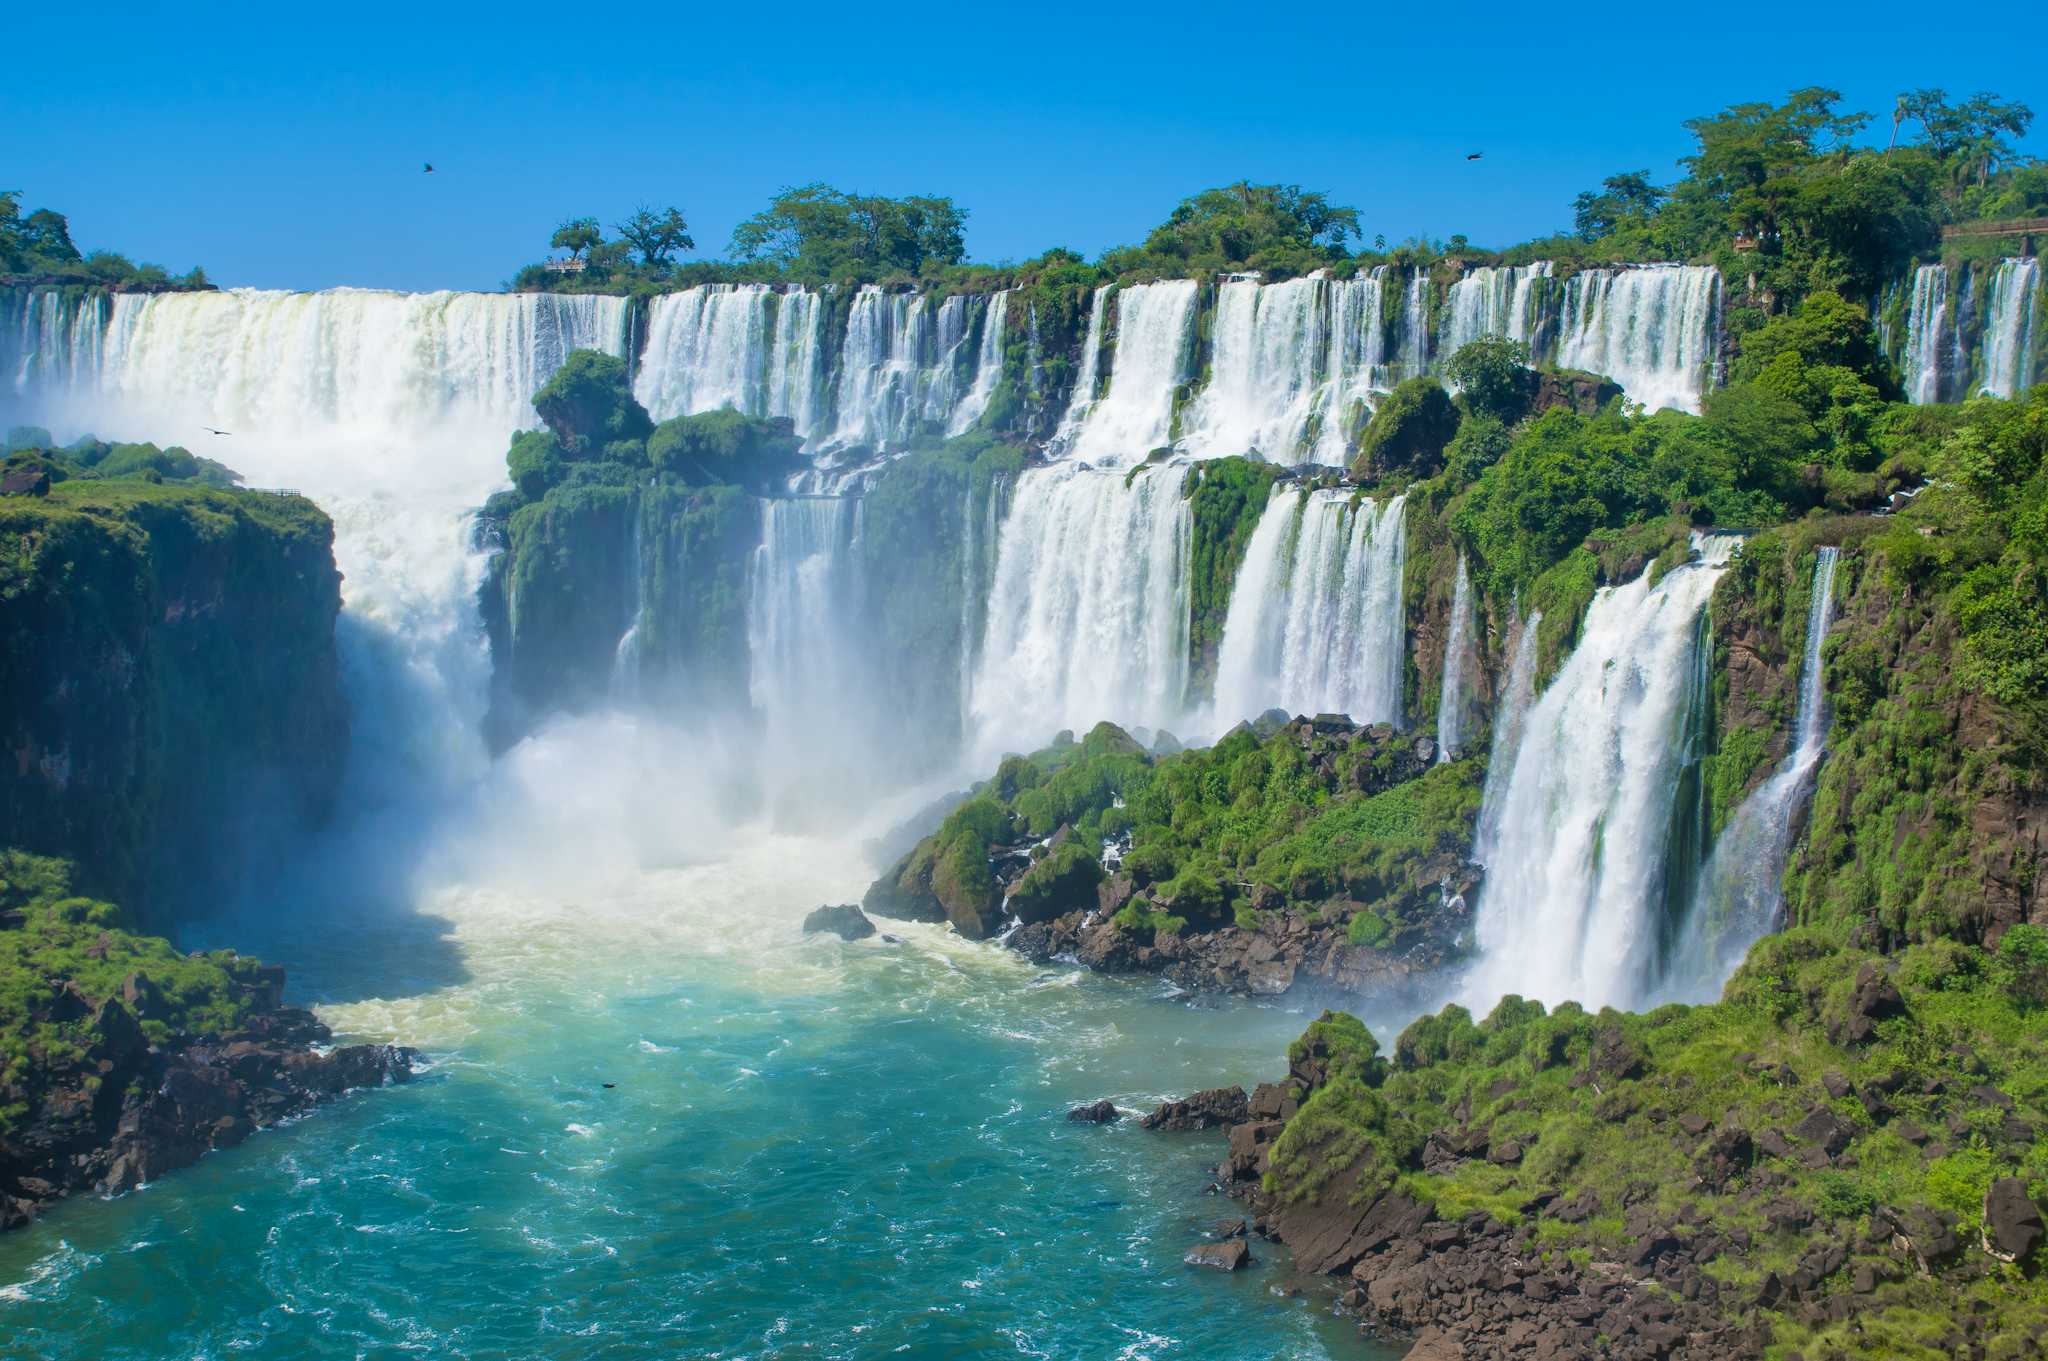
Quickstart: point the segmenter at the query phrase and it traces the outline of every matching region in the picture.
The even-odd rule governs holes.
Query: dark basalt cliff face
[[[347,745],[347,714],[339,683],[334,631],[340,600],[330,521],[303,498],[128,481],[60,481],[46,496],[0,498],[0,738],[0,843],[76,861],[85,887],[156,915],[233,880],[250,845],[320,820],[331,805]]]
[[[18,1227],[67,1193],[125,1191],[195,1162],[207,1152],[239,1144],[254,1132],[359,1088],[409,1080],[413,1052],[396,1046],[360,1044],[327,1049],[332,1033],[308,1012],[281,1004],[282,970],[244,969],[245,1020],[223,1034],[150,1042],[143,1023],[167,1012],[165,999],[145,973],[129,976],[120,995],[95,1002],[75,985],[57,979],[30,1006],[29,1027],[64,1030],[77,1043],[45,1049],[19,1082],[0,1083],[0,1101],[22,1114],[0,1126],[0,1229]]]

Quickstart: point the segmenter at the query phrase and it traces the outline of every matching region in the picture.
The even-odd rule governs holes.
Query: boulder
[[[2028,1195],[2025,1182],[2019,1178],[2005,1177],[1993,1181],[1986,1194],[1983,1206],[1983,1246],[1988,1253],[1999,1260],[2010,1263],[2027,1258],[2043,1241],[2045,1230],[2041,1211]]]
[[[1068,1121],[1096,1124],[1105,1124],[1114,1122],[1121,1118],[1121,1113],[1109,1099],[1101,1099],[1094,1102],[1076,1106],[1068,1110],[1067,1117]]]
[[[858,906],[849,904],[823,906],[809,913],[804,920],[802,929],[806,935],[824,933],[837,934],[843,941],[855,941],[876,934],[876,927]]]
[[[1198,1244],[1185,1255],[1183,1260],[1188,1265],[1230,1272],[1241,1269],[1251,1261],[1247,1244],[1243,1238],[1237,1237],[1215,1242]]]
[[[1152,1113],[1143,1117],[1140,1122],[1143,1128],[1179,1132],[1204,1130],[1243,1123],[1248,1116],[1249,1099],[1241,1086],[1204,1090],[1186,1098],[1164,1102]]]

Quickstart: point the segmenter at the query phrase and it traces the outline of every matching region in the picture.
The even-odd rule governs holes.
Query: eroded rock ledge
[[[0,1105],[26,1108],[0,1132],[0,1230],[23,1226],[50,1203],[75,1192],[117,1193],[139,1186],[354,1089],[407,1081],[413,1074],[414,1051],[378,1043],[328,1047],[333,1034],[307,1010],[281,1004],[282,969],[254,970],[260,992],[244,1024],[221,1036],[154,1046],[141,1024],[163,1005],[147,975],[132,975],[120,996],[94,1004],[71,984],[54,984],[36,1019],[79,1027],[84,1043],[74,1056],[47,1055],[28,1080],[0,1084]]]

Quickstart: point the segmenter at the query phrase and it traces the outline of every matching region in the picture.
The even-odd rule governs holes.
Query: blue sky
[[[274,286],[495,287],[537,256],[560,218],[589,213],[611,223],[641,203],[682,205],[706,259],[720,254],[732,226],[782,186],[817,180],[867,192],[949,194],[969,209],[969,253],[982,261],[1021,258],[1058,243],[1088,253],[1138,239],[1188,192],[1241,177],[1304,184],[1361,209],[1368,235],[1464,234],[1500,245],[1567,226],[1571,195],[1619,169],[1667,176],[1688,148],[1683,119],[1814,83],[1843,90],[1848,106],[1886,112],[1902,88],[1990,89],[2048,114],[2048,67],[2036,42],[1930,38],[1924,8],[1891,3],[1697,8],[1677,17],[1634,6],[1511,7],[1479,0],[1451,8],[1038,5],[392,6],[168,5],[37,6],[6,21],[16,57],[0,90],[0,186],[70,214],[77,241],[180,269],[203,263],[218,283]],[[2026,147],[2048,154],[2048,125]]]

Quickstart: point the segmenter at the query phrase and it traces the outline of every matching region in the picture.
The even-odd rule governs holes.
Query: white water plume
[[[1625,585],[1601,588],[1586,612],[1578,645],[1529,712],[1514,747],[1495,751],[1510,766],[1484,859],[1488,871],[1478,906],[1479,959],[1466,983],[1466,999],[1476,1013],[1488,1011],[1503,994],[1519,994],[1554,1004],[1573,999],[1591,1008],[1639,1004],[1651,983],[1667,839],[1680,769],[1679,730],[1687,705],[1701,614],[1736,544],[1730,536],[1706,538],[1697,561],[1672,569],[1652,588],[1647,572]]]
[[[1903,361],[1906,395],[1911,402],[1925,404],[1939,402],[1942,393],[1941,372],[1948,298],[1947,293],[1948,271],[1939,264],[1921,266],[1915,271],[1908,311],[1908,329]]]
[[[801,288],[780,292],[764,284],[702,286],[656,297],[649,307],[646,339],[635,377],[635,395],[657,420],[729,407],[754,417],[790,417],[799,437],[814,439],[824,415],[823,308],[819,295]]]
[[[1292,713],[1345,713],[1358,723],[1399,722],[1405,634],[1402,583],[1405,560],[1405,497],[1383,501],[1355,500],[1347,491],[1276,487],[1252,537],[1236,579],[1218,657],[1214,722],[1218,730],[1278,706]]]
[[[1668,406],[1696,413],[1712,371],[1721,286],[1719,272],[1710,267],[1662,264],[1582,271],[1567,281],[1557,360],[1560,366],[1609,376],[1624,388],[1630,400],[1652,411]]]
[[[1035,749],[1061,729],[1083,731],[1104,719],[1130,726],[1174,727],[1183,721],[1188,673],[1188,566],[1190,519],[1181,464],[1155,465],[1126,476],[1063,462],[1021,474],[1002,523],[971,707],[981,756]]]
[[[1985,309],[1981,390],[1991,395],[2010,398],[2024,391],[2033,382],[2036,316],[2040,309],[2041,278],[2038,260],[2032,257],[2003,259],[1993,273]]]
[[[947,427],[948,435],[955,436],[966,433],[982,416],[1001,378],[1009,291],[996,292],[986,305],[972,382],[967,392],[953,412]]]
[[[1525,266],[1482,266],[1469,271],[1449,288],[1443,323],[1443,335],[1436,352],[1447,359],[1467,344],[1484,337],[1493,336],[1533,343],[1539,322],[1534,295],[1537,280],[1550,277],[1553,265],[1545,260]]]
[[[1717,1000],[1722,986],[1758,937],[1777,928],[1782,899],[1782,881],[1798,813],[1811,794],[1826,740],[1828,721],[1822,659],[1831,620],[1837,548],[1818,548],[1811,585],[1792,747],[1776,771],[1739,806],[1716,841],[1711,857],[1701,871],[1685,934],[1666,974],[1669,1000],[1707,1002]]]
[[[1110,466],[1137,463],[1171,440],[1174,398],[1189,376],[1198,288],[1193,280],[1173,280],[1121,288],[1115,292],[1116,329],[1107,390],[1087,410],[1067,452],[1075,458]],[[1096,315],[1091,314],[1090,331],[1098,336]]]
[[[1439,702],[1437,740],[1439,762],[1445,762],[1463,754],[1469,705],[1467,673],[1472,666],[1475,637],[1474,611],[1466,562],[1461,554],[1458,564],[1451,616],[1444,654]]]

